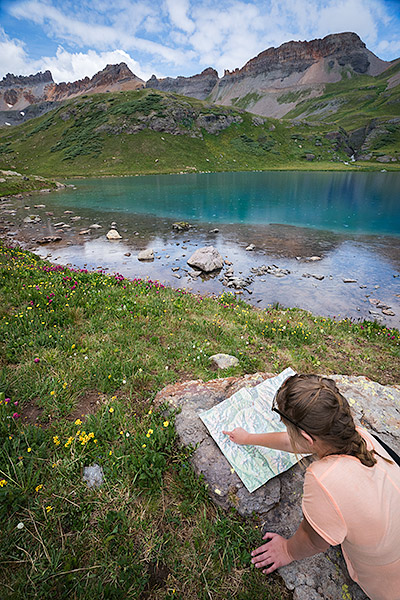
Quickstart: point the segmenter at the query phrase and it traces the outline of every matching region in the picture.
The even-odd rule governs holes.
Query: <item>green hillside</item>
[[[278,120],[255,116],[240,109],[217,106],[194,99],[148,89],[144,90],[83,96],[66,102],[47,114],[18,126],[0,130],[0,169],[51,177],[118,175],[176,172],[288,169],[342,169],[352,152],[349,148],[349,135],[354,127],[348,114],[342,108],[331,121],[325,116],[323,124],[314,124],[315,104],[325,102],[334,89],[314,101],[314,110],[310,101],[301,104],[296,111],[308,110],[307,123],[288,119]],[[388,151],[397,156],[400,145],[398,140],[399,128],[396,122],[386,146],[374,147],[372,161],[358,164],[366,168],[383,168],[373,160]],[[339,98],[360,92],[360,82],[356,90],[354,80],[337,85]],[[372,111],[362,113],[355,124],[367,125],[371,118]],[[381,116],[389,105],[396,110],[398,105],[382,101]],[[384,88],[387,82],[376,77],[379,90]],[[384,168],[400,168],[399,163],[392,162]],[[395,100],[399,93],[397,85],[392,95]],[[376,91],[372,90],[376,102],[380,102]],[[339,124],[349,128],[337,130]],[[0,184],[0,193],[7,193]],[[388,115],[379,118],[386,122]]]

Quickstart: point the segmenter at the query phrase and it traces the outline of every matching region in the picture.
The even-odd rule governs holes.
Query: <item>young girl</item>
[[[252,563],[268,574],[293,561],[325,551],[330,545],[341,545],[350,575],[372,600],[400,600],[400,467],[392,461],[380,444],[364,430],[355,426],[347,400],[340,393],[333,380],[312,375],[294,375],[286,380],[279,389],[273,403],[272,410],[278,412],[288,432],[252,434],[241,428],[223,432],[235,443],[259,445],[290,452],[315,454],[318,459],[306,469],[302,505],[304,518],[295,534],[289,540],[269,531],[263,537],[267,542],[252,552]]]

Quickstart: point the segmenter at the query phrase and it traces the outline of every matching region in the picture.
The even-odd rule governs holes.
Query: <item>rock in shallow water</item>
[[[109,240],[117,240],[122,239],[122,237],[118,232],[117,230],[113,229],[112,229],[106,234],[106,238]]]
[[[224,262],[222,257],[216,248],[212,246],[208,246],[197,249],[193,254],[187,261],[190,266],[203,270],[201,271],[209,272],[220,269],[223,267]]]
[[[139,261],[153,261],[154,259],[154,250],[150,248],[139,252],[137,257]]]

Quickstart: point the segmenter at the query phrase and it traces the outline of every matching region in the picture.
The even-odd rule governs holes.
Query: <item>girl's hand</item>
[[[228,435],[230,440],[237,444],[244,445],[248,444],[249,442],[249,433],[244,429],[240,427],[236,427],[233,431],[227,431],[223,430],[222,433]]]
[[[252,557],[251,562],[258,568],[268,567],[263,570],[263,574],[269,574],[281,567],[290,563],[294,560],[290,555],[287,548],[287,539],[275,533],[267,532],[262,538],[270,541],[251,552]]]

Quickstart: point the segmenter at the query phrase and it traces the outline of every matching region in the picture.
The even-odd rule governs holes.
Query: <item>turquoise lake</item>
[[[49,258],[56,262],[121,273],[128,277],[148,277],[170,285],[205,294],[227,291],[221,281],[224,272],[196,278],[186,261],[198,247],[214,245],[239,276],[252,278],[252,283],[239,296],[262,308],[277,301],[285,306],[298,306],[322,315],[358,319],[378,319],[389,326],[400,327],[400,173],[381,172],[369,173],[347,172],[273,172],[221,173],[69,180],[70,187],[53,194],[32,196],[32,205],[46,202],[46,211],[55,215],[43,218],[42,232],[55,234],[57,220],[72,226],[63,230],[63,241],[51,249]],[[250,269],[272,264],[290,272],[284,277],[278,278],[272,275],[256,276]],[[144,263],[137,260],[138,251],[152,247],[156,260]],[[187,221],[193,226],[188,232],[178,233],[171,230],[174,221]],[[113,222],[123,238],[117,242],[109,242],[105,236]],[[102,228],[79,234],[97,222]],[[38,252],[44,256],[49,252],[48,247],[37,247]],[[391,314],[384,314],[376,302],[387,307]],[[250,244],[254,244],[254,251],[245,251]]]

